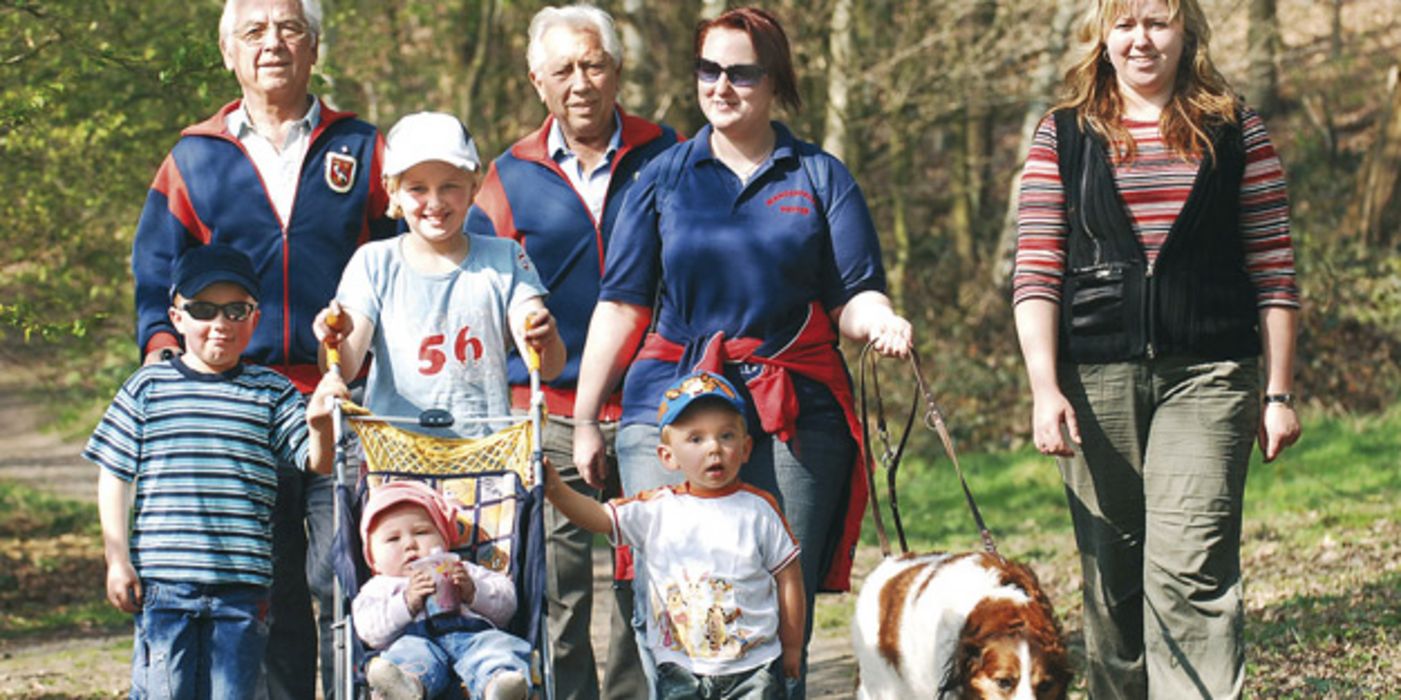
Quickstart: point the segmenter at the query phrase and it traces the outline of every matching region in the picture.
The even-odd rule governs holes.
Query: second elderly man
[[[574,392],[588,325],[597,299],[607,242],[621,205],[640,168],[679,139],[674,130],[625,113],[616,103],[623,62],[622,48],[610,15],[592,6],[579,4],[541,9],[530,24],[528,55],[530,78],[549,113],[541,127],[517,142],[492,163],[465,226],[470,233],[514,238],[525,247],[550,293],[547,303],[567,348],[568,363],[560,376],[545,388],[549,419],[543,438],[545,452],[571,488],[594,496],[608,474],[580,472],[572,466],[574,424],[600,421],[610,441],[621,413],[619,396],[614,395],[598,416],[573,416]],[[549,535],[547,551],[549,625],[556,677],[570,681],[561,684],[556,697],[571,700],[593,700],[599,697],[594,655],[589,635],[592,600],[591,534],[570,523],[552,507],[545,512]],[[619,588],[614,598],[619,608],[612,621],[604,695],[609,698],[647,697],[628,617],[631,613],[631,589]],[[509,368],[515,406],[524,409],[528,400],[528,377],[520,358],[513,356]]]

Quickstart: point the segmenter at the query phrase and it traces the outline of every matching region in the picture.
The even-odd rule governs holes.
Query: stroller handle
[[[532,373],[536,373],[540,370],[541,362],[540,354],[538,349],[526,342],[526,352],[525,361],[528,371]],[[543,313],[539,311],[535,311],[526,316],[525,323],[526,330],[533,328]]]
[[[338,344],[334,344],[329,341],[325,343],[326,356],[326,360],[328,367],[328,372],[340,374],[341,370],[341,359]],[[328,326],[335,326],[339,324],[339,314],[329,312],[326,316],[325,321]]]

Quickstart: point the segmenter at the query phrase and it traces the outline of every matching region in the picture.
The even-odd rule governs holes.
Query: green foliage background
[[[64,0],[37,2],[3,0],[0,9],[0,171],[5,192],[0,201],[0,338],[0,349],[46,357],[44,367],[56,387],[93,395],[109,391],[136,363],[131,331],[130,239],[150,178],[182,126],[196,119],[236,88],[224,71],[214,38],[219,6],[203,2],[132,3],[119,0]]]
[[[0,0],[0,308],[0,361],[27,361],[64,407],[102,404],[139,359],[131,341],[130,239],[152,175],[181,130],[238,94],[216,48],[219,0]],[[977,448],[1017,447],[1026,435],[1026,394],[1006,293],[992,272],[1005,264],[997,246],[1023,115],[1036,98],[1028,78],[1041,60],[1055,4],[961,0],[853,0],[854,75],[845,159],[862,185],[883,236],[896,304],[914,321],[925,364],[957,436]],[[1306,308],[1300,348],[1300,392],[1313,406],[1334,412],[1375,411],[1395,403],[1401,381],[1401,217],[1393,200],[1389,238],[1367,244],[1343,226],[1360,164],[1386,114],[1384,74],[1401,50],[1401,8],[1391,0],[1347,0],[1343,42],[1330,51],[1318,1],[1279,0],[1285,45],[1279,56],[1282,109],[1266,121],[1290,175],[1294,233]],[[407,111],[438,108],[463,115],[489,157],[538,124],[545,113],[526,77],[524,29],[540,0],[324,0],[326,22],[314,91],[386,128]],[[702,124],[688,74],[691,28],[709,2],[601,1],[647,48],[628,57],[623,99],[627,109],[692,132]],[[830,55],[832,0],[760,2],[782,15],[792,36],[806,109],[782,117],[807,139],[823,140]],[[1238,86],[1243,79],[1244,5],[1228,0],[1203,0],[1216,32],[1216,61]],[[985,128],[986,157],[974,172],[967,139]],[[1322,129],[1307,104],[1325,105],[1329,126]],[[895,405],[904,404],[906,382],[894,382]]]

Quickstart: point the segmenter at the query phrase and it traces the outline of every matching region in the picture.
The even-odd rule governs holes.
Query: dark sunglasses
[[[210,321],[215,319],[220,312],[231,322],[241,322],[249,318],[256,309],[256,304],[249,302],[232,302],[221,305],[205,301],[191,301],[185,303],[181,308],[194,319],[202,321]]]
[[[753,64],[737,64],[725,66],[703,58],[697,58],[695,65],[695,70],[698,80],[707,84],[716,82],[722,73],[726,75],[733,86],[749,88],[758,85],[767,73],[766,69],[759,65]]]

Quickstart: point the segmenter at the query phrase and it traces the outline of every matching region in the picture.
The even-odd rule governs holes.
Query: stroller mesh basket
[[[346,406],[346,415],[363,417],[349,422],[359,438],[366,460],[366,482],[371,490],[388,481],[409,478],[425,482],[457,501],[463,509],[458,524],[465,553],[476,563],[515,578],[516,530],[522,505],[521,492],[531,493],[535,486],[531,458],[533,448],[530,422],[518,423],[482,438],[451,438],[422,435],[370,417],[368,411],[357,406]]]

